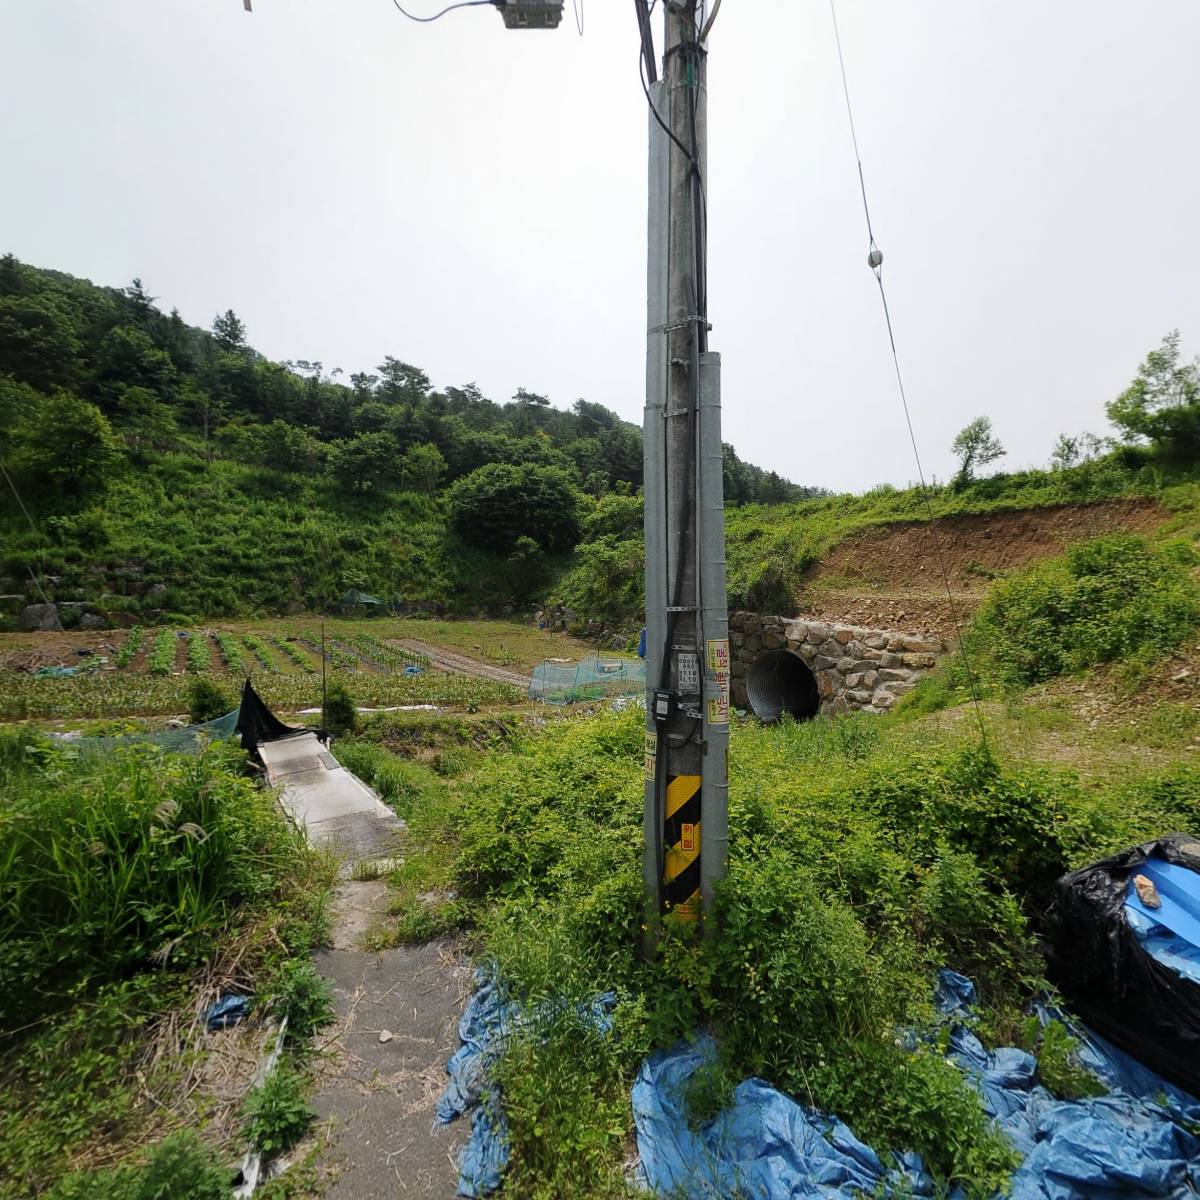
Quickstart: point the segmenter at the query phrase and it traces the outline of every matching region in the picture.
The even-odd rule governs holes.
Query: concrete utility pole
[[[708,351],[706,279],[706,51],[700,40],[702,16],[698,0],[664,3],[666,38],[662,80],[650,83],[651,112],[649,167],[647,385],[644,432],[647,638],[647,739],[645,763],[644,876],[646,891],[646,952],[653,952],[662,916],[694,922],[708,906],[725,865],[727,842],[727,759],[730,667],[726,611],[719,355]],[[649,41],[644,2],[636,0],[644,51]]]

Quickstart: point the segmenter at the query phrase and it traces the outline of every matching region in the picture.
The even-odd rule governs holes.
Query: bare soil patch
[[[894,524],[864,530],[840,542],[822,561],[806,573],[797,602],[798,614],[876,627],[917,627],[949,637],[954,633],[952,606],[946,594],[947,579],[960,621],[970,616],[994,578],[1062,552],[1068,545],[1116,531],[1150,533],[1170,517],[1154,500],[1101,501],[1094,504],[993,512]]]
[[[427,642],[406,638],[402,639],[388,639],[394,644],[402,648],[427,657],[434,667],[448,672],[473,675],[497,680],[525,688],[529,687],[530,677],[483,662]]]

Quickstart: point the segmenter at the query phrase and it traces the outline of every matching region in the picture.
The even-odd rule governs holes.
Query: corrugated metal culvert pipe
[[[764,652],[754,661],[747,675],[747,693],[751,710],[764,722],[775,722],[785,713],[798,720],[810,719],[819,712],[820,702],[815,675],[797,654],[781,649]]]

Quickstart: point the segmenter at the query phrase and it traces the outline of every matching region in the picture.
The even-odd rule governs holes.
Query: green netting
[[[135,733],[122,736],[63,738],[71,747],[86,753],[103,752],[120,746],[155,744],[169,751],[181,753],[197,753],[202,745],[212,741],[235,737],[240,709],[235,710],[211,721],[153,733]]]
[[[639,661],[594,657],[570,664],[563,664],[547,661],[534,670],[529,691],[529,698],[551,704],[560,705],[642,694],[645,688],[645,664]]]

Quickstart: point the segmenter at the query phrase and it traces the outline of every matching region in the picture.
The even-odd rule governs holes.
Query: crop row
[[[267,644],[258,636],[251,634],[245,634],[242,638],[243,643],[262,667],[269,672],[274,672],[278,669],[271,655]]]
[[[385,643],[373,635],[364,633],[359,633],[343,639],[371,661],[392,669],[401,670],[406,666],[412,665],[427,667],[431,664],[428,657],[403,648]]]
[[[242,675],[245,670],[241,646],[233,635],[218,631],[214,635],[218,645],[222,659],[228,671],[233,674]]]
[[[310,660],[295,644],[294,639],[275,635],[271,640],[273,645],[296,666],[306,673],[313,673],[315,669]]]
[[[129,665],[140,648],[145,632],[144,627],[140,625],[136,625],[129,630],[126,640],[119,652],[115,655],[114,662],[116,667],[123,669]]]
[[[209,671],[212,665],[212,654],[207,635],[203,633],[193,633],[188,636],[187,655],[187,671],[191,673],[199,673]]]
[[[0,721],[36,718],[110,717],[169,714],[186,711],[189,680],[168,670],[158,675],[103,673],[72,678],[38,678],[22,673],[6,673],[0,677]],[[417,675],[360,673],[347,683],[356,703],[373,706],[427,703],[448,706],[467,706],[517,703],[525,699],[524,690],[493,680],[430,671]],[[254,684],[268,704],[283,712],[319,704],[320,686],[310,673],[264,673]]]
[[[165,676],[171,673],[174,667],[176,654],[176,634],[170,627],[159,629],[156,633],[151,648],[148,663],[148,668],[151,675],[158,676]]]

